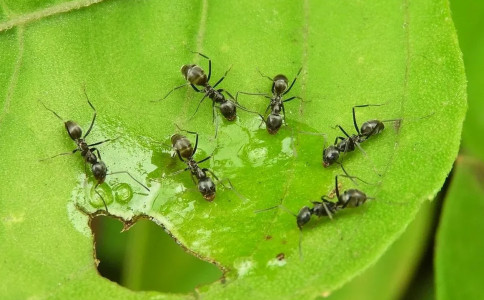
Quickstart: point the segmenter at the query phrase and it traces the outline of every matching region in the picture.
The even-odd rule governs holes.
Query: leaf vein
[[[68,12],[73,10],[77,10],[103,1],[105,0],[77,0],[69,2],[56,5],[43,9],[25,14],[15,17],[5,22],[0,23],[0,32],[6,31],[14,27],[31,23],[42,19],[51,16],[59,14]]]

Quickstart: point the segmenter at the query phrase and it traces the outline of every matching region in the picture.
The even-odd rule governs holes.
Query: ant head
[[[281,115],[270,114],[267,118],[266,123],[266,127],[267,131],[271,134],[276,134],[280,128],[282,124],[282,119]]]
[[[367,198],[366,194],[359,190],[355,189],[351,189],[344,191],[344,192],[340,197],[339,202],[346,207],[357,207],[365,203],[367,199]]]
[[[375,135],[379,133],[384,130],[384,125],[381,121],[377,120],[371,120],[362,124],[360,131],[362,136],[369,137]]]
[[[208,177],[205,178],[200,180],[198,184],[198,188],[202,195],[207,201],[211,201],[215,198],[216,192],[216,187],[212,180]]]
[[[205,86],[207,83],[207,76],[201,67],[193,64],[191,65],[183,65],[181,69],[181,72],[186,80],[192,84],[196,85]]]
[[[287,89],[288,85],[288,80],[286,76],[281,74],[277,75],[273,78],[273,93],[280,95],[281,94]]]
[[[325,168],[331,165],[337,161],[339,157],[339,152],[337,148],[333,145],[331,145],[323,150],[323,165]]]
[[[92,172],[94,176],[98,183],[98,184],[102,184],[104,181],[106,177],[107,172],[107,168],[103,161],[98,161],[92,165]]]
[[[69,136],[74,140],[80,139],[82,136],[82,130],[81,128],[76,122],[72,121],[67,121],[63,124],[65,124],[65,127],[68,132]]]
[[[296,217],[298,227],[300,228],[298,229],[302,229],[302,225],[303,226],[310,221],[308,220],[310,220],[312,213],[308,206],[304,206],[299,212]]]
[[[236,116],[236,105],[231,101],[226,101],[221,104],[220,105],[220,110],[223,115],[227,120],[231,121],[235,120]]]

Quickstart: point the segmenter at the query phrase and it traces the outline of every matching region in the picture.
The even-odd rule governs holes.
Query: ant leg
[[[216,105],[215,107],[215,102],[212,102],[212,123],[215,123],[215,133],[214,138],[216,139],[218,134],[219,120],[216,115],[216,109],[215,111]]]
[[[96,193],[101,199],[105,207],[106,212],[108,212],[107,204],[106,203],[104,199],[100,193],[98,192],[96,188],[99,186],[99,183],[97,183],[94,188],[94,190]]]
[[[77,152],[79,149],[75,148],[77,149],[74,149],[74,150],[70,152],[66,152],[55,155],[54,156],[42,159],[39,160],[39,162],[45,161],[59,156],[67,155],[71,155]]]
[[[189,167],[186,167],[186,168],[175,172],[170,174],[169,176],[174,176],[178,174],[189,170]]]
[[[283,102],[281,102],[281,106],[283,114],[283,121],[286,126],[287,126],[287,124],[285,120],[286,113],[285,112],[285,108]]]
[[[239,94],[252,95],[264,96],[266,98],[271,99],[271,98],[268,94],[264,93],[253,93],[238,91],[236,94],[235,100],[237,104],[238,102],[238,96]]]
[[[352,179],[353,177],[353,179],[357,179],[362,182],[368,185],[376,185],[372,183],[370,183],[356,176],[349,175],[346,173],[345,175],[341,174],[337,175],[338,176],[344,177]]]
[[[128,171],[115,171],[117,172],[112,172],[106,175],[121,174],[126,174],[139,184],[149,192],[150,192],[149,188],[147,187],[139,181],[132,176]]]
[[[190,174],[191,178],[194,184],[197,185],[198,185],[198,184],[195,179],[194,175],[191,173]]]
[[[236,101],[234,102],[237,103],[237,101],[233,96],[231,93],[226,90],[223,90],[223,92],[224,92],[229,96],[230,100]]]
[[[190,83],[190,86],[197,92],[203,92],[203,91],[197,88],[194,84]]]
[[[191,116],[189,120],[191,120],[195,115],[197,113],[202,102],[206,99],[207,95],[208,94],[205,94],[200,101],[193,115]]]
[[[340,129],[344,134],[345,136],[346,134],[347,138],[351,138],[347,132],[339,125],[336,125],[336,127]]]
[[[83,91],[88,103],[93,110],[94,112],[92,121],[88,129],[84,135],[83,139],[84,139],[88,136],[94,125],[97,114],[96,110],[90,101],[87,94],[85,86],[83,86]]]
[[[88,147],[95,146],[102,144],[106,142],[113,141],[117,140],[119,137],[117,137],[113,139],[108,139],[98,142],[91,144],[88,145]]]
[[[229,178],[225,178],[221,180],[216,179],[218,180],[218,181],[224,188],[229,189],[235,192],[238,197],[244,202],[248,202],[249,200],[236,189],[233,185]],[[213,172],[207,169],[206,171],[216,178],[215,174],[213,174]],[[223,182],[223,180],[226,180],[228,183],[229,187],[225,186]]]
[[[231,70],[232,66],[229,67],[229,68],[224,74],[213,86],[213,88],[217,88],[215,87],[222,82],[227,75],[230,70]]]
[[[202,163],[208,160],[213,156],[211,155],[199,161],[197,161],[197,165],[198,164]],[[218,178],[217,179],[218,181]]]
[[[344,141],[346,139],[340,136],[339,136],[337,137],[336,138],[333,145],[336,145],[338,142],[338,140]]]
[[[271,104],[269,104],[266,109],[264,113],[266,114],[269,110],[271,108]]]
[[[40,100],[38,100],[44,107],[46,109],[50,111],[59,119],[64,122],[65,122],[63,118],[59,116],[56,112],[49,108]]]
[[[330,219],[331,220],[333,219],[332,215],[333,215],[329,209],[328,208],[326,203],[331,201],[326,199],[326,196],[323,196],[320,198],[324,201],[319,202],[320,203],[321,203],[327,214],[327,215]],[[312,202],[314,203],[318,203],[318,202]]]
[[[193,51],[191,51],[192,53],[197,54],[208,60],[209,66],[209,70],[207,80],[208,83],[211,77],[211,72],[212,64],[211,59],[207,56],[199,52]]]
[[[185,87],[189,85],[191,83],[185,83],[185,84],[178,86],[169,91],[164,97],[157,100],[153,100],[150,102],[157,102],[165,99],[174,91],[183,87]]]
[[[297,99],[302,100],[300,101],[305,102],[302,97],[296,96],[292,96],[294,97],[291,97],[287,99],[282,101],[283,102],[288,102],[292,100]]]
[[[296,81],[302,70],[302,67],[301,67],[298,72],[291,84],[290,87],[282,94],[284,95],[288,93],[289,93],[289,92],[292,88]]]
[[[254,211],[254,213],[258,213],[271,210],[273,209],[280,208],[280,205],[275,205],[277,206],[274,206],[267,208],[259,210]]]
[[[176,152],[179,158],[182,162],[184,162],[186,161],[182,159],[184,158],[182,158],[180,152],[177,150]]]
[[[92,148],[90,149],[92,153],[93,152],[96,151],[97,155],[99,160],[103,160],[101,159],[101,155],[98,149],[96,148]]]

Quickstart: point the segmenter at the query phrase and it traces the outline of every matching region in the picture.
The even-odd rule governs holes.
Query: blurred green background
[[[462,137],[461,152],[446,183],[434,201],[423,206],[420,213],[404,234],[375,265],[333,294],[322,296],[332,299],[456,299],[484,299],[484,291],[479,283],[484,277],[484,262],[478,250],[484,248],[484,145],[480,134],[484,133],[484,77],[482,72],[484,65],[484,1],[463,0],[450,2],[452,13],[464,59],[468,81],[468,101],[469,107]],[[215,265],[202,261],[185,251],[158,226],[147,220],[142,220],[126,232],[120,233],[122,225],[118,220],[98,216],[93,222],[95,233],[100,273],[134,290],[154,290],[177,293],[191,291],[197,286],[209,283],[221,278],[222,273]]]

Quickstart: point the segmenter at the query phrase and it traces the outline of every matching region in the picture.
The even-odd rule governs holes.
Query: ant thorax
[[[218,103],[222,103],[226,102],[226,100],[224,96],[220,91],[216,90],[209,86],[206,86],[205,89],[207,96],[215,102]]]
[[[341,152],[350,152],[355,150],[355,142],[358,142],[358,136],[354,135],[349,138],[347,138],[343,140],[336,145],[336,148]]]

